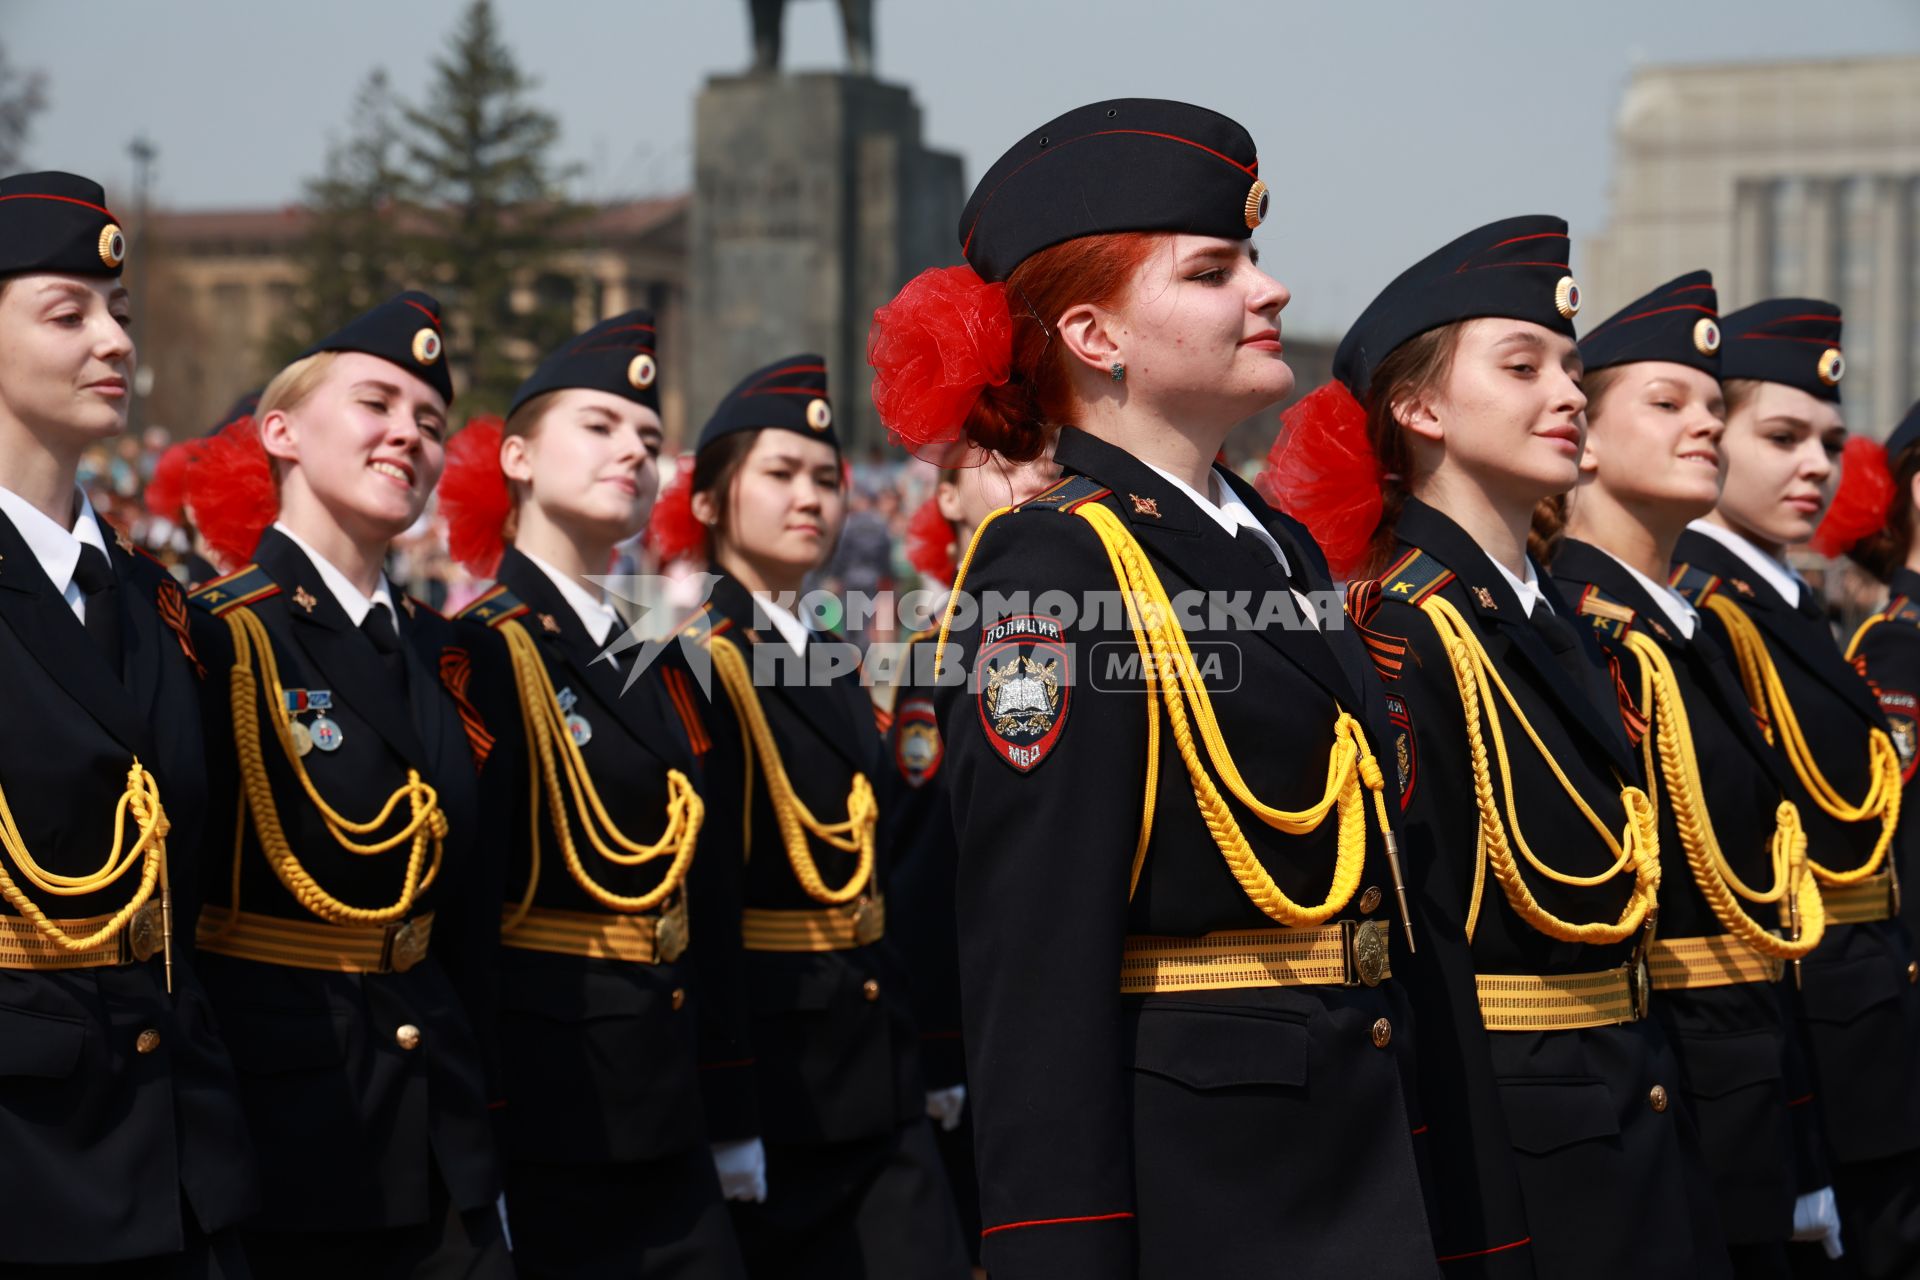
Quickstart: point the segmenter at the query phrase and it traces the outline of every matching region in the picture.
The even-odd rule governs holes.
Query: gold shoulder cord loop
[[[115,809],[113,846],[97,871],[73,877],[45,870],[32,856],[18,828],[4,791],[0,789],[0,842],[8,858],[32,887],[55,897],[75,897],[98,892],[118,883],[138,862],[141,869],[139,882],[131,899],[109,917],[103,925],[86,937],[73,937],[18,886],[5,861],[0,861],[0,896],[54,946],[73,953],[93,949],[118,934],[150,899],[157,885],[160,889],[167,989],[172,990],[171,939],[171,904],[166,853],[169,825],[155,780],[136,757],[129,767],[125,787]],[[129,814],[137,833],[130,847],[125,847]]]
[[[1466,928],[1470,940],[1477,922],[1486,866],[1490,866],[1510,906],[1532,928],[1557,940],[1602,945],[1623,942],[1655,917],[1660,876],[1657,823],[1652,804],[1643,790],[1629,785],[1619,792],[1627,820],[1622,837],[1617,839],[1579,793],[1542,742],[1471,628],[1449,602],[1436,594],[1420,605],[1435,627],[1453,670],[1464,713],[1476,804],[1480,817],[1474,891]],[[1520,829],[1499,703],[1504,703],[1583,818],[1616,857],[1611,867],[1595,875],[1578,877],[1547,866],[1532,851]],[[1630,898],[1614,922],[1575,923],[1548,912],[1527,887],[1512,851],[1516,844],[1528,864],[1553,882],[1574,887],[1600,886],[1630,869],[1635,881]],[[1481,724],[1483,710],[1504,794],[1505,824],[1495,797],[1486,741]]]
[[[1887,732],[1877,728],[1869,730],[1869,766],[1873,777],[1865,797],[1856,805],[1846,801],[1823,774],[1805,737],[1774,662],[1756,625],[1737,604],[1715,595],[1706,604],[1725,624],[1748,699],[1755,709],[1763,712],[1778,732],[1778,740],[1797,777],[1816,804],[1828,816],[1847,823],[1878,819],[1882,827],[1871,856],[1859,866],[1845,871],[1834,871],[1809,858],[1808,865],[1821,884],[1837,886],[1861,883],[1875,874],[1884,862],[1898,823],[1902,786],[1899,756]],[[1774,728],[1767,729],[1768,741],[1774,741]]]
[[[742,652],[730,639],[714,635],[708,642],[714,666],[742,722],[745,765],[748,781],[747,805],[750,812],[752,771],[758,758],[789,862],[802,889],[816,902],[834,906],[853,901],[867,889],[874,869],[878,809],[871,783],[864,773],[855,772],[847,803],[847,819],[829,825],[818,820],[793,788]],[[858,864],[848,880],[836,890],[826,887],[808,844],[809,834],[836,850],[858,854]]]
[[[668,899],[684,882],[704,816],[704,803],[685,774],[676,768],[668,770],[668,818],[665,833],[653,844],[638,843],[621,831],[606,810],[579,748],[568,731],[553,683],[534,640],[517,620],[499,626],[509,649],[529,751],[531,835],[531,866],[524,894],[501,926],[504,934],[521,926],[531,908],[541,870],[540,802],[544,785],[547,806],[569,873],[582,890],[608,911],[625,914],[649,912]],[[563,770],[581,828],[596,853],[608,862],[627,867],[643,865],[671,852],[672,860],[660,883],[643,895],[619,895],[592,878],[578,853],[559,776]]]
[[[1642,677],[1642,705],[1650,704],[1655,713],[1655,728],[1643,740],[1649,779],[1663,777],[1683,849],[1697,886],[1725,931],[1755,952],[1774,958],[1797,960],[1812,952],[1824,937],[1825,913],[1816,881],[1808,872],[1805,834],[1797,807],[1784,798],[1776,809],[1776,826],[1770,845],[1774,883],[1763,893],[1746,885],[1729,864],[1714,832],[1691,734],[1690,722],[1672,665],[1661,647],[1644,635],[1629,630],[1626,644],[1639,660]],[[1775,905],[1792,936],[1784,938],[1764,927],[1742,908],[1739,899],[1762,905]]]
[[[406,783],[391,794],[374,819],[356,823],[337,812],[321,797],[293,743],[277,663],[266,628],[250,608],[238,607],[225,614],[236,649],[230,688],[231,720],[242,782],[232,870],[230,903],[225,924],[208,928],[214,938],[233,926],[240,912],[242,828],[248,809],[268,864],[288,891],[312,914],[333,924],[383,924],[406,919],[418,895],[433,883],[441,864],[447,825],[434,788],[409,768]],[[312,878],[287,842],[267,772],[258,723],[258,692],[262,684],[269,696],[267,708],[277,740],[292,771],[339,847],[355,856],[377,856],[410,841],[405,878],[397,901],[383,908],[356,908],[333,897]],[[394,833],[368,844],[351,837],[368,836],[386,825],[403,800],[409,806],[409,820]],[[256,657],[261,673],[257,682],[254,670]]]

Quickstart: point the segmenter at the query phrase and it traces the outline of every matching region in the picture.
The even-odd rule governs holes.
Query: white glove
[[[1841,1228],[1833,1189],[1829,1187],[1797,1197],[1794,1208],[1792,1240],[1798,1242],[1820,1241],[1829,1260],[1838,1260],[1844,1252],[1841,1240]]]
[[[767,1197],[766,1156],[763,1142],[757,1137],[752,1139],[711,1144],[711,1152],[725,1199],[763,1203]]]
[[[498,1196],[495,1207],[500,1220],[505,1246],[510,1254],[512,1250],[512,1242],[504,1192]]]
[[[967,1094],[966,1085],[956,1085],[950,1087],[926,1092],[926,1114],[938,1123],[942,1131],[951,1132],[957,1129],[961,1121]]]

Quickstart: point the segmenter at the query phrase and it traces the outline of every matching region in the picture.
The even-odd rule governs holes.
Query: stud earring
[[[1125,378],[1126,371],[1124,362],[1116,361],[1110,366],[1110,376],[1112,381],[1116,383],[1123,382]]]

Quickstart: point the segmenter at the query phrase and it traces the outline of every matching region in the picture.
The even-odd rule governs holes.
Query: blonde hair
[[[331,351],[322,351],[296,360],[277,373],[263,391],[254,414],[255,422],[261,422],[272,412],[288,412],[296,408],[322,384],[339,353]]]

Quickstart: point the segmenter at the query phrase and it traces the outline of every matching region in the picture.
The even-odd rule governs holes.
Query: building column
[[[1837,184],[1829,179],[1809,178],[1804,181],[1803,240],[1801,283],[1796,292],[1808,297],[1830,299],[1835,297],[1838,212],[1836,207],[1838,195]]]
[[[1728,279],[1716,281],[1722,312],[1729,311],[1764,297],[1769,293],[1768,266],[1770,259],[1770,212],[1768,207],[1770,183],[1763,179],[1739,179],[1736,183],[1733,205],[1731,271]]]
[[[1907,407],[1905,394],[1911,345],[1908,334],[1906,284],[1909,278],[1902,184],[1888,177],[1873,178],[1872,225],[1873,282],[1869,302],[1875,339],[1870,369],[1871,401],[1878,421],[1854,424],[1859,430],[1883,438]]]

